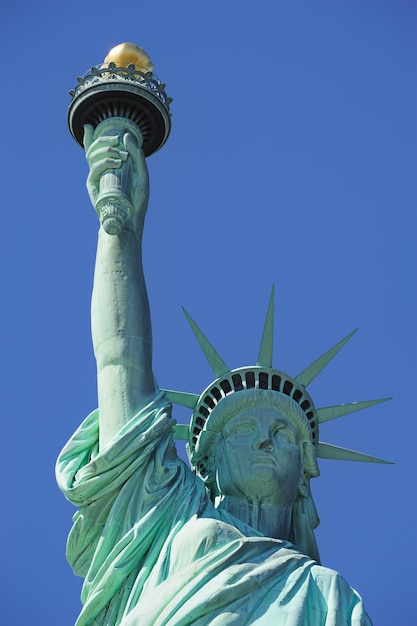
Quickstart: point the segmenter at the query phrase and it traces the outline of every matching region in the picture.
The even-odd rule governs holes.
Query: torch
[[[93,67],[83,76],[77,78],[77,86],[69,93],[72,97],[68,112],[68,123],[71,134],[77,143],[83,148],[84,125],[89,124],[94,127],[94,139],[105,135],[118,136],[121,142],[126,132],[130,132],[146,157],[152,154],[164,145],[169,135],[171,127],[171,117],[169,107],[172,99],[167,97],[164,84],[154,75],[151,59],[143,49],[131,43],[123,43],[111,49],[103,63]],[[131,163],[129,158],[119,169],[109,169],[101,175],[99,193],[95,205],[95,209],[106,232],[111,235],[119,234],[125,221],[131,214],[130,183],[132,175]]]

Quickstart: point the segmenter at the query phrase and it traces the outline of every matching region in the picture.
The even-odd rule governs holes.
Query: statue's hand
[[[103,135],[94,140],[94,128],[87,124],[84,128],[84,146],[86,153],[86,157],[90,170],[87,180],[87,189],[92,203],[95,208],[99,194],[100,178],[107,170],[118,169],[130,158],[132,167],[132,178],[130,192],[130,199],[133,209],[132,214],[125,224],[137,232],[141,232],[146,212],[149,194],[149,176],[143,151],[133,134],[126,132],[121,139],[118,135]]]
[[[132,183],[130,193],[133,209],[133,213],[129,221],[135,232],[141,232],[143,228],[143,224],[147,209],[149,197],[149,175],[142,147],[138,145],[136,138],[132,133],[126,132],[123,137],[123,145],[129,157],[132,161]]]

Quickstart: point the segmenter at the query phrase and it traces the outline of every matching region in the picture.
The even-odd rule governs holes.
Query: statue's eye
[[[287,441],[294,444],[295,440],[294,435],[291,429],[284,424],[279,423],[274,426],[272,430],[272,434],[276,437],[283,441]]]
[[[251,434],[253,432],[254,428],[254,427],[251,423],[247,422],[242,422],[237,425],[233,428],[232,435],[237,437]]]

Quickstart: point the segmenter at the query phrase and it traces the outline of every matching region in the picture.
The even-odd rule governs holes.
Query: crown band
[[[207,422],[213,409],[227,396],[236,392],[252,389],[271,390],[281,393],[290,397],[300,406],[306,417],[311,430],[311,440],[313,444],[318,445],[318,422],[313,402],[310,396],[302,386],[298,384],[296,380],[279,370],[257,366],[234,369],[224,376],[211,383],[201,395],[195,407],[191,421],[189,437],[190,453],[195,447],[199,437]]]

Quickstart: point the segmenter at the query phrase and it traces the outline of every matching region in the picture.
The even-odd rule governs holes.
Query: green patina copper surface
[[[78,508],[68,542],[67,556],[76,574],[85,578],[82,594],[83,608],[76,625],[124,626],[247,625],[270,626],[274,624],[317,626],[370,625],[360,597],[337,572],[321,566],[313,532],[319,521],[310,490],[310,479],[319,475],[317,457],[383,462],[376,458],[324,444],[318,440],[318,424],[374,404],[380,400],[317,409],[305,388],[351,336],[345,338],[295,378],[272,368],[273,295],[270,299],[257,365],[231,371],[188,314],[189,322],[217,378],[200,396],[158,390],[153,373],[151,322],[142,262],[142,235],[149,194],[148,173],[138,129],[118,123],[101,132],[87,125],[83,141],[90,169],[87,185],[95,209],[109,186],[127,200],[119,227],[99,230],[92,302],[92,330],[98,380],[98,410],[89,415],[64,448],[57,463],[57,480],[65,495]],[[171,418],[171,399],[193,409],[191,424],[177,426]],[[173,433],[187,439],[193,471],[177,455]],[[103,225],[107,218],[98,210]]]

